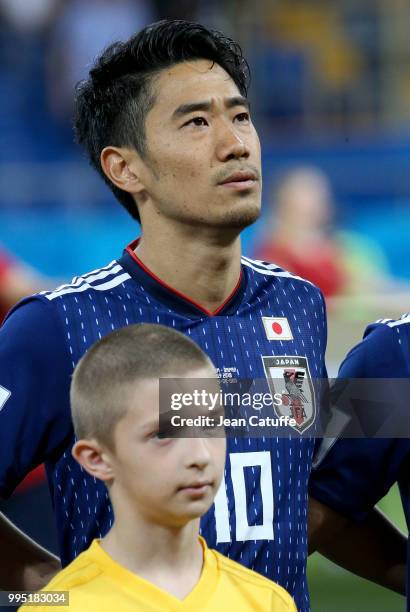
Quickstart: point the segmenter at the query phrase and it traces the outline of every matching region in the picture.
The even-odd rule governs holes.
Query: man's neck
[[[240,237],[237,232],[230,237],[228,228],[222,237],[220,231],[205,231],[193,228],[183,228],[169,235],[164,231],[152,233],[144,228],[143,235],[135,252],[147,268],[168,285],[194,301],[210,312],[217,310],[231,294],[234,290],[240,278],[240,260],[241,252]]]
[[[191,521],[181,528],[169,528],[144,521],[131,522],[117,517],[113,526],[107,535],[101,542],[103,549],[120,565],[181,600],[185,598],[193,589],[200,579],[203,563],[203,551],[198,538],[199,526],[199,520]]]

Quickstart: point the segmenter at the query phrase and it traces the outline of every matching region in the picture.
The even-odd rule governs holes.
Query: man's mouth
[[[250,171],[238,171],[231,174],[220,182],[219,185],[223,187],[228,188],[239,190],[244,190],[249,189],[255,186],[258,180],[258,178],[254,172]]]

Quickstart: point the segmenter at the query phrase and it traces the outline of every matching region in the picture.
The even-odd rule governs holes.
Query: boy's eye
[[[153,437],[156,439],[163,440],[168,438],[169,437],[169,433],[166,431],[159,431],[155,433]]]
[[[153,433],[151,436],[152,439],[159,440],[166,440],[175,437],[173,434],[175,434],[175,430],[171,427],[161,426],[161,428]]]

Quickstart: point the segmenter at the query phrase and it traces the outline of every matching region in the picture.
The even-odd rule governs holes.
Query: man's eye
[[[191,119],[186,123],[183,125],[188,125],[192,124],[196,126],[207,126],[208,124],[207,120],[203,117],[195,117]]]
[[[250,116],[248,112],[243,112],[236,115],[235,120],[236,120],[242,123],[246,123],[250,121]]]

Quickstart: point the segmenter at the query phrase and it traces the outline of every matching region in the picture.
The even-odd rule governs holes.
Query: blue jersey
[[[410,439],[406,438],[350,439],[338,439],[311,475],[310,490],[313,497],[340,512],[358,520],[363,519],[380,499],[386,494],[394,483],[398,482],[408,528],[410,524]],[[363,341],[352,349],[340,367],[339,376],[343,378],[408,378],[410,374],[410,315],[406,314],[398,320],[387,319],[368,326],[365,332]]]
[[[215,313],[210,313],[160,281],[141,263],[130,246],[120,259],[98,270],[73,279],[71,284],[23,300],[11,313],[0,331],[0,494],[7,496],[30,469],[45,460],[55,511],[62,562],[64,566],[87,547],[94,537],[103,537],[112,524],[113,514],[105,486],[84,472],[70,455],[74,437],[69,408],[70,377],[77,362],[90,346],[112,330],[129,324],[145,322],[167,325],[187,334],[209,355],[222,377],[265,378],[265,371],[297,370],[304,375],[319,379],[325,375],[324,356],[326,341],[326,327],[323,297],[315,286],[272,265],[242,257],[240,280],[232,295]],[[309,610],[309,601],[306,580],[307,534],[307,487],[314,447],[314,434],[319,412],[312,410],[300,417],[293,437],[229,438],[224,483],[220,488],[214,505],[202,521],[201,529],[210,546],[281,584],[293,595],[300,610]]]

